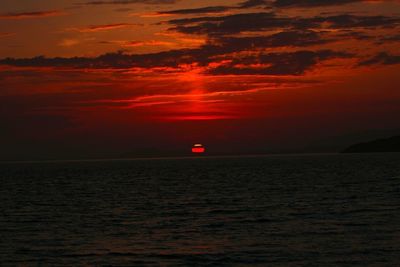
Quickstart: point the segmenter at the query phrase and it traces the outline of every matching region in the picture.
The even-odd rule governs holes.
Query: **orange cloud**
[[[64,14],[66,13],[56,10],[52,10],[48,11],[28,12],[16,13],[0,14],[0,19],[32,19],[37,18],[48,17],[59,16]]]
[[[79,40],[73,39],[66,39],[62,40],[59,44],[60,46],[67,47],[71,47],[76,45],[80,43]]]
[[[116,23],[118,24],[113,24],[97,25],[93,25],[83,28],[72,28],[71,30],[77,31],[83,33],[97,32],[102,31],[106,31],[124,28],[128,27],[137,26],[137,24],[123,23]]]
[[[0,33],[0,38],[12,36],[17,34],[16,33],[8,32],[2,32],[4,33]]]
[[[151,46],[174,46],[174,43],[170,42],[160,41],[153,40],[151,41],[144,42],[136,41],[128,42],[124,44],[124,46],[129,47],[134,47]]]
[[[140,14],[134,13],[130,15],[134,16],[138,16],[142,18],[153,18],[166,17],[171,16],[173,15],[167,14],[154,13],[150,13]]]

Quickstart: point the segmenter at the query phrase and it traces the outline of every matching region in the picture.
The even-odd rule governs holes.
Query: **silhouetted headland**
[[[368,153],[389,152],[400,152],[400,136],[395,136],[390,138],[384,139],[380,139],[369,142],[361,143],[353,145],[344,150],[343,153]]]

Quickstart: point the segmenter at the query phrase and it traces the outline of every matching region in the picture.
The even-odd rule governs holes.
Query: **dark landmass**
[[[400,136],[395,136],[390,138],[384,139],[380,139],[369,142],[361,143],[353,145],[344,150],[343,153],[365,153],[386,152],[400,152]]]
[[[319,139],[314,139],[310,140],[308,145],[300,152],[311,153],[334,153],[343,152],[343,149],[359,143],[366,143],[372,140],[385,139],[391,136],[397,136],[400,132],[400,128],[394,128],[392,129],[372,129],[361,131],[342,133],[344,134],[330,136]]]

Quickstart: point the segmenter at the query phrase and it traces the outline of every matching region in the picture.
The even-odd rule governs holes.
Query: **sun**
[[[197,154],[201,154],[205,153],[205,147],[201,144],[195,144],[192,148],[192,153]]]

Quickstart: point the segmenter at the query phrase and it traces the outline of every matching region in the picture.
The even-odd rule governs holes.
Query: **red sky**
[[[199,1],[191,0],[139,0],[69,1],[4,0],[0,4],[0,154],[0,159],[66,158],[87,157],[113,157],[121,155],[178,155],[190,150],[194,143],[204,143],[210,153],[244,153],[302,151],[306,147],[331,141],[337,137],[369,132],[385,132],[399,129],[400,105],[400,1],[334,0],[330,1],[302,0]]]

